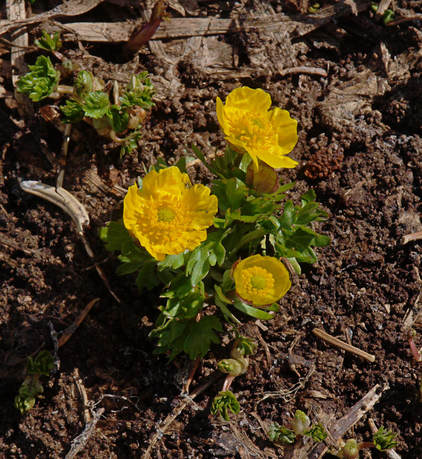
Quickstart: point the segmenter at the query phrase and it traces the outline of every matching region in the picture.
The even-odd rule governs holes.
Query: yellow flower
[[[298,140],[297,131],[297,121],[291,118],[289,112],[276,107],[270,111],[271,101],[270,95],[261,89],[252,89],[248,87],[241,87],[233,90],[228,96],[225,105],[217,96],[217,118],[225,134],[227,141],[236,149],[243,153],[248,152],[258,170],[258,158],[273,168],[294,168],[298,163],[285,155],[292,151]]]
[[[126,228],[154,258],[160,261],[168,255],[173,255],[195,249],[207,236],[206,229],[213,224],[214,217],[218,210],[217,196],[210,195],[210,189],[203,185],[192,185],[187,174],[181,172],[178,168],[173,166],[159,171],[152,170],[144,177],[142,189],[138,190],[136,183],[130,187],[124,201],[123,221]]]
[[[267,256],[253,255],[239,262],[233,269],[233,275],[236,292],[240,298],[254,306],[264,306],[276,302],[285,295],[291,285],[288,272],[284,265],[276,258]]]

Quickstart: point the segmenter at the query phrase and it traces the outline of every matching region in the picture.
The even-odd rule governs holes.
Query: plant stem
[[[225,379],[225,380],[223,384],[222,391],[227,391],[229,390],[231,385],[233,381],[236,376],[228,374]]]

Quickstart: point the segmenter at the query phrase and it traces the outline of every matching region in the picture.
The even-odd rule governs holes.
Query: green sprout
[[[385,25],[386,25],[392,21],[393,21],[395,16],[395,12],[393,10],[389,9],[387,9],[384,13],[382,18],[384,26]],[[371,7],[372,11],[377,12],[378,10],[379,5],[376,3],[374,1],[371,5]]]
[[[320,442],[324,441],[327,437],[327,433],[325,429],[322,425],[318,423],[318,424],[312,426],[309,430],[304,433],[304,435],[311,437],[315,442]]]
[[[221,417],[228,422],[230,419],[230,413],[237,415],[240,411],[240,405],[235,396],[231,391],[221,391],[213,400],[211,408],[211,414],[215,416],[219,415]]]
[[[356,439],[349,439],[345,442],[343,446],[337,453],[337,457],[344,459],[355,459],[359,457],[359,452],[364,449],[375,448],[380,451],[385,451],[389,449],[393,448],[398,444],[395,440],[396,434],[391,431],[384,429],[384,427],[380,427],[376,433],[374,433],[373,437],[371,442],[357,442]]]
[[[28,95],[32,101],[37,102],[50,96],[54,92],[58,85],[60,77],[60,72],[55,70],[54,66],[53,66],[49,57],[43,56],[39,56],[34,65],[29,65],[30,72],[29,72],[20,78],[17,83],[17,91]]]
[[[60,33],[56,32],[52,35],[50,35],[47,31],[43,30],[42,33],[42,37],[39,37],[41,38],[35,40],[34,43],[38,48],[48,51],[58,51],[61,47],[62,46],[62,42],[60,38]]]
[[[321,7],[320,3],[314,3],[313,5],[308,8],[308,12],[312,14],[314,14],[318,12]]]
[[[296,439],[296,435],[294,431],[284,426],[280,426],[277,422],[271,424],[268,432],[268,436],[270,440],[276,443],[280,443],[286,445],[295,443]]]
[[[300,410],[296,410],[295,413],[294,417],[291,424],[292,429],[295,433],[297,435],[305,435],[305,432],[308,432],[308,430],[311,424],[310,418],[304,412]]]
[[[154,89],[147,73],[142,71],[139,75],[133,75],[126,87],[121,90],[116,83],[113,89],[113,97],[115,104],[111,101],[104,82],[88,71],[82,70],[74,76],[73,85],[60,85],[61,72],[56,70],[49,57],[39,56],[34,65],[29,66],[30,72],[22,76],[18,81],[17,85],[18,91],[28,95],[32,101],[38,102],[46,98],[58,99],[67,98],[60,107],[63,123],[78,123],[84,121],[92,125],[99,135],[109,138],[121,146],[121,156],[136,149],[141,133],[141,127],[147,115],[146,110],[150,110],[154,104],[152,100]],[[43,30],[43,36],[35,42],[40,48],[55,52],[61,44],[59,34],[51,36]],[[73,66],[70,60],[64,60],[61,68],[64,73],[73,75]]]
[[[324,441],[328,434],[323,426],[320,424],[311,425],[310,418],[301,410],[296,410],[293,418],[289,426],[290,427],[282,426],[275,422],[271,425],[268,433],[269,439],[277,443],[286,444],[292,444],[302,437],[307,436],[311,438],[316,442],[320,442]]]
[[[378,431],[373,435],[373,441],[376,449],[382,451],[393,448],[397,446],[397,442],[394,440],[397,434],[387,430],[382,427],[380,427]]]
[[[26,371],[27,375],[24,381],[20,387],[18,393],[15,398],[15,407],[23,414],[33,408],[37,398],[43,391],[43,387],[39,380],[41,376],[48,376],[54,367],[54,361],[52,356],[49,351],[44,350],[44,351],[39,352],[35,358],[29,357],[28,358]]]

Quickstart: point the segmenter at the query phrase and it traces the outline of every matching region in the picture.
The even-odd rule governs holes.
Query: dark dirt
[[[225,144],[215,116],[215,100],[241,84],[268,90],[275,105],[285,108],[298,120],[299,142],[291,155],[301,163],[295,170],[281,171],[282,181],[297,181],[294,198],[312,186],[330,217],[318,228],[333,239],[329,247],[318,251],[319,262],[293,278],[293,288],[282,300],[282,312],[261,328],[250,322],[246,327],[260,345],[247,374],[234,380],[233,387],[243,410],[229,425],[209,415],[209,404],[221,386],[221,381],[210,386],[184,409],[153,448],[152,457],[288,457],[288,452],[271,444],[259,422],[286,424],[296,408],[308,412],[313,420],[325,423],[341,417],[375,385],[389,384],[376,405],[344,436],[370,440],[368,418],[398,433],[397,452],[405,458],[422,458],[421,408],[416,387],[421,368],[412,358],[404,325],[405,313],[415,307],[421,288],[421,240],[403,244],[402,236],[422,230],[420,217],[422,210],[422,22],[416,19],[385,27],[365,8],[356,16],[348,14],[304,35],[271,34],[262,29],[202,38],[202,50],[214,50],[217,56],[200,54],[194,45],[186,52],[186,39],[149,42],[131,62],[114,64],[118,45],[65,43],[63,53],[106,78],[127,79],[130,72],[148,69],[157,88],[156,102],[136,153],[120,159],[118,149],[111,148],[86,125],[71,143],[64,184],[86,207],[92,220],[87,236],[115,292],[123,301],[118,306],[101,282],[69,218],[60,209],[20,190],[19,177],[55,184],[63,135],[41,118],[36,104],[34,117],[23,119],[11,95],[0,98],[0,283],[0,393],[2,409],[0,417],[0,458],[61,458],[70,451],[72,440],[84,430],[86,422],[79,380],[85,388],[91,414],[103,407],[103,413],[78,457],[119,458],[142,457],[162,421],[184,399],[179,395],[190,366],[183,358],[169,364],[164,356],[153,356],[154,344],[147,338],[158,312],[156,295],[139,296],[132,278],[115,276],[117,260],[106,252],[97,236],[99,228],[119,213],[122,197],[113,186],[127,187],[159,156],[174,164],[195,143],[209,155]],[[12,403],[23,378],[23,362],[42,348],[54,350],[49,327],[50,321],[58,333],[68,327],[93,298],[101,299],[59,353],[60,370],[44,381],[45,392],[32,410],[21,416]],[[187,17],[236,17],[284,12],[297,19],[302,1],[216,1],[186,0],[173,3],[184,6]],[[85,17],[89,20],[137,19],[146,5],[124,0],[102,3]],[[373,364],[326,344],[311,333],[315,326],[376,356]],[[225,355],[225,349],[215,349],[198,370],[192,385],[193,390],[215,370],[215,356]],[[1,86],[11,94],[10,55],[7,45],[2,45]],[[398,17],[422,14],[420,2],[399,0],[392,3]],[[280,78],[279,70],[300,65],[327,70],[327,77],[298,72]],[[194,165],[190,170],[193,180],[208,179],[204,169]],[[54,7],[58,2],[36,1],[37,12]],[[422,345],[421,321],[414,323],[416,344]],[[39,27],[30,31],[30,42],[39,35]],[[181,12],[169,7],[169,16],[178,18]],[[31,64],[37,55],[30,51],[25,58]],[[217,62],[229,50],[230,62]],[[322,2],[322,8],[336,3]]]

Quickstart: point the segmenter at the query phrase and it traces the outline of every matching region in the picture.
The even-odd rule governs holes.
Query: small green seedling
[[[17,83],[17,91],[26,94],[32,101],[39,102],[48,98],[59,100],[65,98],[65,102],[60,107],[63,123],[78,123],[83,120],[94,127],[100,136],[107,137],[121,146],[121,156],[136,149],[138,140],[141,134],[141,127],[149,111],[154,104],[152,100],[154,89],[147,73],[143,72],[137,75],[133,75],[125,88],[120,88],[116,81],[114,85],[108,85],[88,71],[82,70],[76,74],[70,61],[64,59],[59,71],[53,64],[49,56],[39,56],[34,65],[29,66],[30,71],[19,79]],[[54,52],[61,44],[59,34],[51,36],[44,31],[42,37],[35,42],[40,48]],[[73,75],[73,85],[61,85],[62,73]],[[106,88],[113,86],[112,97],[111,101],[109,92]]]
[[[44,30],[42,32],[42,36],[33,43],[37,46],[37,47],[46,51],[57,51],[61,48],[62,44],[62,41],[61,41],[59,32],[55,32],[54,34],[50,34]]]
[[[272,423],[268,432],[268,436],[272,442],[286,445],[293,444],[301,438],[307,436],[311,438],[316,442],[323,442],[327,436],[327,433],[324,427],[320,423],[312,425],[309,417],[302,410],[296,410],[296,411],[289,427],[281,426],[277,423]]]
[[[384,13],[382,17],[383,24],[386,25],[392,21],[393,21],[395,16],[395,12],[393,10],[389,9],[387,9]],[[378,10],[379,5],[376,3],[374,1],[371,5],[371,7],[372,11],[377,12]]]
[[[321,7],[320,3],[315,3],[309,7],[308,12],[312,14],[313,14],[317,13],[320,9]]]
[[[231,391],[220,391],[213,401],[211,408],[211,414],[215,416],[220,415],[224,420],[229,421],[230,419],[230,413],[237,415],[240,411],[240,405],[235,396]]]
[[[395,440],[396,434],[381,427],[373,436],[372,442],[363,442],[359,443],[354,439],[348,439],[345,443],[343,447],[336,453],[336,456],[342,459],[355,459],[359,457],[360,451],[364,449],[375,448],[380,451],[385,451],[389,449],[393,448],[398,444]]]
[[[44,350],[39,352],[35,358],[28,357],[26,372],[27,375],[19,389],[18,394],[15,398],[15,407],[23,414],[33,408],[37,397],[43,392],[43,387],[40,381],[40,376],[49,376],[50,373],[54,366],[54,361],[50,352]]]

